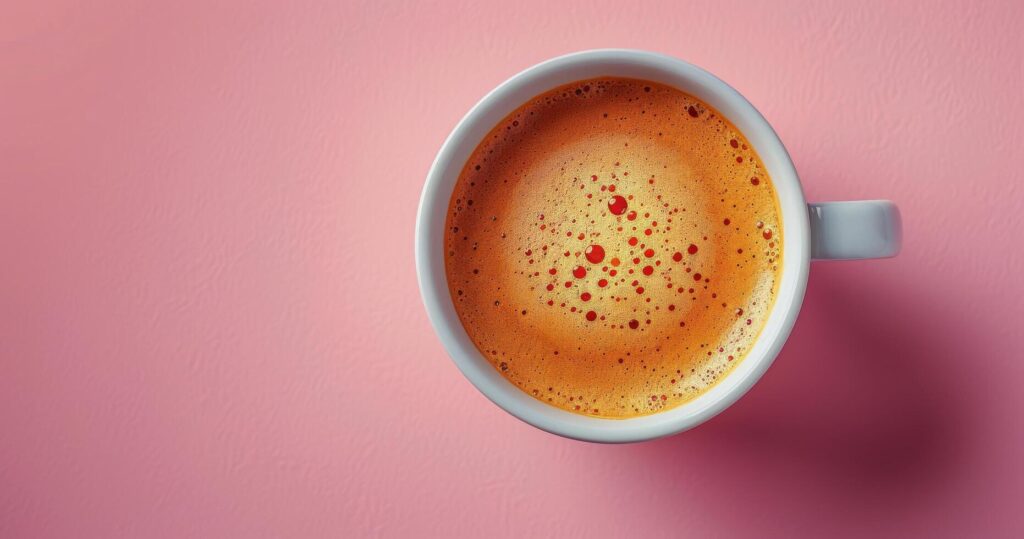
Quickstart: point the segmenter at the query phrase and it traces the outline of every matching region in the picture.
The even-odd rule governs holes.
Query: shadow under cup
[[[509,79],[483,98],[459,123],[442,146],[428,174],[417,217],[415,252],[419,285],[432,324],[447,351],[464,375],[495,404],[518,418],[545,431],[580,440],[617,443],[647,440],[681,432],[704,422],[731,405],[761,377],[777,355],[795,323],[806,287],[810,258],[810,239],[807,207],[795,169],[781,141],[761,114],[734,89],[704,70],[677,59],[653,53],[624,50],[598,50],[567,55],[534,66]],[[541,402],[506,380],[478,351],[461,324],[449,293],[444,260],[444,230],[449,201],[463,166],[481,140],[503,118],[534,97],[550,89],[579,80],[606,76],[644,79],[671,86],[696,97],[718,110],[744,135],[760,157],[774,185],[780,206],[784,239],[779,293],[759,338],[745,358],[714,386],[688,403],[655,414],[626,419],[608,419],[578,415]]]

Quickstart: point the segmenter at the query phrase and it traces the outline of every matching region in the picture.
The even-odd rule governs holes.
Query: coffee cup
[[[669,56],[636,50],[593,50],[562,56],[528,68],[499,85],[470,110],[445,141],[427,175],[420,202],[415,229],[415,256],[419,285],[428,316],[447,353],[470,382],[500,408],[537,428],[572,439],[611,443],[643,441],[678,433],[699,425],[734,403],[757,382],[776,358],[798,318],[812,260],[847,260],[893,257],[900,251],[902,236],[900,213],[892,202],[883,200],[807,203],[796,170],[782,142],[763,116],[732,87],[699,67]],[[444,242],[446,212],[460,172],[479,142],[500,121],[534,96],[574,81],[606,76],[643,79],[674,87],[705,102],[725,116],[743,134],[760,157],[776,191],[785,235],[778,293],[764,326],[746,357],[710,389],[684,404],[652,414],[624,419],[612,419],[575,414],[532,397],[504,378],[478,350],[462,325],[451,296],[445,273]]]

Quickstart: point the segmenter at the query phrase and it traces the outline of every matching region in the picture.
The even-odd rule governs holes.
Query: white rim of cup
[[[500,408],[531,425],[554,434],[585,441],[616,443],[643,441],[679,433],[699,425],[729,407],[756,383],[776,358],[795,324],[806,288],[810,261],[810,239],[808,210],[799,179],[785,147],[764,117],[739,93],[723,81],[699,67],[670,56],[638,50],[602,49],[573,53],[542,62],[511,77],[486,95],[462,118],[441,147],[425,180],[416,221],[415,252],[418,282],[428,316],[447,353],[468,380]],[[627,77],[650,80],[673,86],[706,102],[726,117],[746,136],[767,169],[782,210],[783,262],[780,288],[772,310],[754,346],[733,370],[706,392],[682,405],[654,414],[626,419],[606,419],[570,413],[534,398],[501,376],[472,343],[456,314],[446,279],[443,242],[446,214],[455,183],[472,151],[497,123],[528,100],[552,88],[580,80],[604,76]]]

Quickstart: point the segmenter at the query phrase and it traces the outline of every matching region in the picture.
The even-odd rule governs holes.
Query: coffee
[[[477,349],[507,380],[539,400],[575,413],[611,418],[627,418],[654,413],[696,398],[729,373],[748,353],[764,325],[778,291],[782,262],[781,214],[777,197],[763,163],[743,135],[722,115],[702,101],[675,88],[649,81],[620,78],[597,78],[560,87],[533,98],[497,124],[472,153],[456,183],[446,220],[445,253],[447,282],[459,320]]]

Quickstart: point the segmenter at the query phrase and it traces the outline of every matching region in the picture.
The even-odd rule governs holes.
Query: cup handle
[[[811,257],[815,260],[850,260],[894,257],[900,252],[902,244],[902,223],[899,210],[893,202],[885,200],[827,202],[809,204],[811,240]]]

